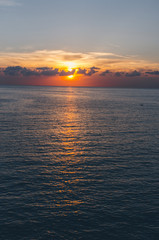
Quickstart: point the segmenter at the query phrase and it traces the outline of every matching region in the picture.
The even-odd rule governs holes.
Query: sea
[[[0,239],[5,240],[116,240],[159,240],[159,89],[140,89],[61,87],[27,86],[0,86]]]

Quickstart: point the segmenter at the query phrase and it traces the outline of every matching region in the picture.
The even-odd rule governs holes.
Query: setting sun
[[[74,78],[74,75],[69,75],[68,78],[70,79]]]
[[[76,69],[76,64],[73,62],[65,62],[65,66],[66,66],[68,71],[72,71],[75,67]]]

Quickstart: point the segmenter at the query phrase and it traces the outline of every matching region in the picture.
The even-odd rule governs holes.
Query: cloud
[[[52,69],[54,68],[44,67],[40,67],[35,69],[41,72],[39,73],[46,76],[55,76],[59,74],[59,69],[58,68]]]
[[[18,66],[15,66],[11,67],[7,67],[3,72],[7,75],[15,76],[16,75],[20,73],[22,73],[20,72],[24,69],[22,67]]]
[[[84,58],[83,57],[83,55],[81,54],[73,54],[69,55],[64,55],[63,58],[64,61],[72,61],[80,59]]]
[[[68,67],[68,62],[73,64],[73,68],[79,69],[89,69],[93,66],[99,67],[104,73],[105,66],[113,72],[119,72],[124,71],[129,73],[129,69],[152,69],[153,72],[158,66],[158,63],[153,63],[142,60],[137,59],[133,56],[123,56],[116,54],[112,53],[100,52],[75,52],[60,50],[45,50],[30,51],[32,50],[23,51],[19,48],[19,52],[8,51],[0,52],[0,66],[6,67],[11,66],[24,66],[30,68],[35,67],[39,68],[45,66],[49,68],[54,66],[59,69],[63,68],[63,69]],[[91,75],[93,71],[88,74]]]
[[[57,68],[54,69],[44,70],[40,73],[43,75],[48,76],[55,76],[59,74],[59,69]]]
[[[52,68],[46,67],[40,67],[35,69],[45,71],[52,70]]]
[[[99,75],[101,76],[105,76],[106,74],[110,74],[112,72],[109,70],[107,70],[103,72]]]
[[[154,75],[159,75],[159,71],[154,71],[150,72],[146,72],[147,74]]]
[[[99,72],[97,71],[101,68],[95,67],[91,67],[90,70],[84,75],[91,76],[97,72]]]
[[[19,72],[24,76],[38,76],[39,74],[36,70],[32,70],[25,68],[24,68]]]
[[[117,72],[116,71],[115,76],[119,77],[123,74],[121,72]]]
[[[95,58],[100,59],[98,58],[105,59],[103,58],[110,59],[114,59],[114,58],[116,59],[120,58],[118,59],[123,58],[129,58],[126,56],[120,55],[113,53],[107,52],[109,53],[103,52],[89,52],[89,55],[93,56]]]
[[[59,74],[59,76],[66,76],[73,75],[75,73],[75,69],[71,70],[73,71],[68,71],[62,70]]]
[[[103,72],[99,75],[101,76],[105,76],[106,74],[110,74],[111,73],[117,77],[122,77],[120,76],[125,75],[127,77],[136,77],[141,75],[141,73],[139,71],[135,70],[131,72],[127,73],[129,72],[112,72],[109,70],[107,70]]]
[[[107,74],[111,74],[112,77],[114,75],[118,77],[125,75],[125,77],[138,77],[142,74],[139,71],[135,70],[132,72],[113,72],[109,70],[106,70],[100,73],[101,72],[99,72],[100,68],[94,66],[90,68],[83,68],[85,69],[79,68],[77,69],[75,68],[70,71],[65,69],[66,68],[61,69],[59,68],[45,67],[29,68],[18,66],[8,66],[10,67],[2,68],[1,67],[0,72],[7,76],[31,76],[68,76],[76,74],[87,76],[91,76],[98,72],[100,76],[104,76]],[[153,74],[159,75],[159,71],[154,71],[149,73],[155,75]]]
[[[128,73],[125,74],[126,77],[136,77],[141,75],[141,73],[135,70],[135,71]]]
[[[77,74],[84,74],[85,75],[87,70],[85,69],[83,69],[79,68],[76,73]]]
[[[27,76],[39,75],[39,73],[35,70],[31,70],[27,68],[24,67],[24,68],[20,66],[14,66],[12,67],[7,67],[6,70],[5,68],[3,72],[5,75],[16,76],[20,75]]]
[[[14,0],[0,0],[0,6],[6,6],[7,7],[16,6],[20,5],[19,2],[18,2]]]
[[[101,72],[99,67],[94,66],[90,68],[76,68],[70,71],[65,69],[59,68],[46,67],[30,68],[19,66],[10,66],[5,68],[3,67],[0,68],[0,84],[9,84],[32,85],[41,85],[68,86],[68,81],[66,81],[66,77],[71,75],[75,76],[75,81],[73,81],[73,86],[98,86],[103,87],[101,86],[108,87],[134,87],[159,88],[159,78],[155,75],[159,76],[159,71],[146,71],[151,74],[149,77],[145,77],[146,72],[141,68],[140,71],[136,70],[130,72],[122,71],[117,72],[108,70]],[[102,77],[101,75],[103,73],[108,74],[108,77]],[[76,76],[77,74],[81,74],[83,76]],[[116,78],[120,76],[122,78]]]
[[[88,69],[83,69],[79,68],[78,70],[74,69],[71,70],[71,71],[63,69],[55,68],[54,69],[49,67],[40,67],[33,69],[32,67],[31,69],[29,68],[18,66],[10,66],[3,69],[2,67],[0,70],[4,75],[9,76],[43,76],[41,75],[48,76],[57,76],[55,75],[62,76],[69,76],[75,74],[79,74],[87,76],[91,76],[96,73],[97,73],[100,68],[96,67],[95,66]]]
[[[91,67],[87,72],[87,69],[85,69],[79,68],[76,73],[77,74],[82,74],[86,76],[91,76],[97,72],[99,72],[97,71],[101,68],[95,67]]]
[[[14,76],[20,76],[18,75],[27,76],[38,76],[42,75],[49,76],[54,76],[59,74],[59,69],[57,68],[54,69],[46,67],[37,68],[32,70],[33,69],[25,68],[24,66],[24,68],[20,66],[15,66],[11,67],[7,67],[6,69],[2,70],[1,70],[5,75]]]

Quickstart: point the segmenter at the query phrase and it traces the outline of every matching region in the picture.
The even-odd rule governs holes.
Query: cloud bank
[[[78,75],[92,76],[94,74],[98,72],[99,68],[97,67],[92,67],[89,69],[80,69],[82,68],[76,69],[72,69],[71,71],[58,68],[41,67],[33,69],[28,68],[19,66],[8,66],[10,67],[2,68],[0,70],[1,76],[8,76],[12,77],[17,76],[38,76],[67,76],[74,75],[75,73]]]
[[[136,87],[158,87],[159,83],[159,64],[155,63],[151,63],[128,56],[122,56],[114,53],[94,52],[80,53],[71,52],[60,50],[51,51],[45,50],[29,52],[0,52],[0,84],[13,84],[58,85],[65,85],[67,80],[71,79],[73,80],[72,84],[78,86],[106,86],[129,87],[129,86]],[[68,79],[67,76],[74,76],[72,77]]]
[[[125,71],[120,72],[112,71],[108,69],[101,71],[100,67],[81,68],[69,70],[65,69],[49,67],[28,68],[20,66],[11,66],[4,68],[0,68],[0,84],[9,84],[32,85],[48,85],[65,86],[69,85],[67,76],[74,76],[74,80],[69,84],[72,86],[84,86],[107,87],[138,87],[147,88],[145,87],[154,88],[159,88],[159,70],[141,71],[134,70],[129,72]]]

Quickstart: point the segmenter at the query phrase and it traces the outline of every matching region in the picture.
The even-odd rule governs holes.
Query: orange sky
[[[124,56],[113,53],[99,52],[89,52],[85,53],[77,52],[71,52],[60,50],[51,51],[45,50],[29,52],[16,52],[0,53],[0,84],[9,84],[32,85],[70,86],[71,86],[114,87],[159,87],[159,67],[158,63],[141,59],[137,56]]]
[[[128,71],[136,69],[155,69],[159,67],[159,64],[154,61],[150,61],[142,59],[137,56],[129,55],[119,55],[114,53],[108,52],[89,52],[85,53],[79,52],[71,52],[60,50],[51,51],[47,50],[38,50],[40,51],[26,52],[0,52],[0,67],[15,66],[19,66],[32,68],[38,67],[42,67],[46,66],[46,67],[69,68],[77,68],[81,67],[84,68],[88,68],[94,66],[98,67],[102,69],[108,69],[116,71]]]

